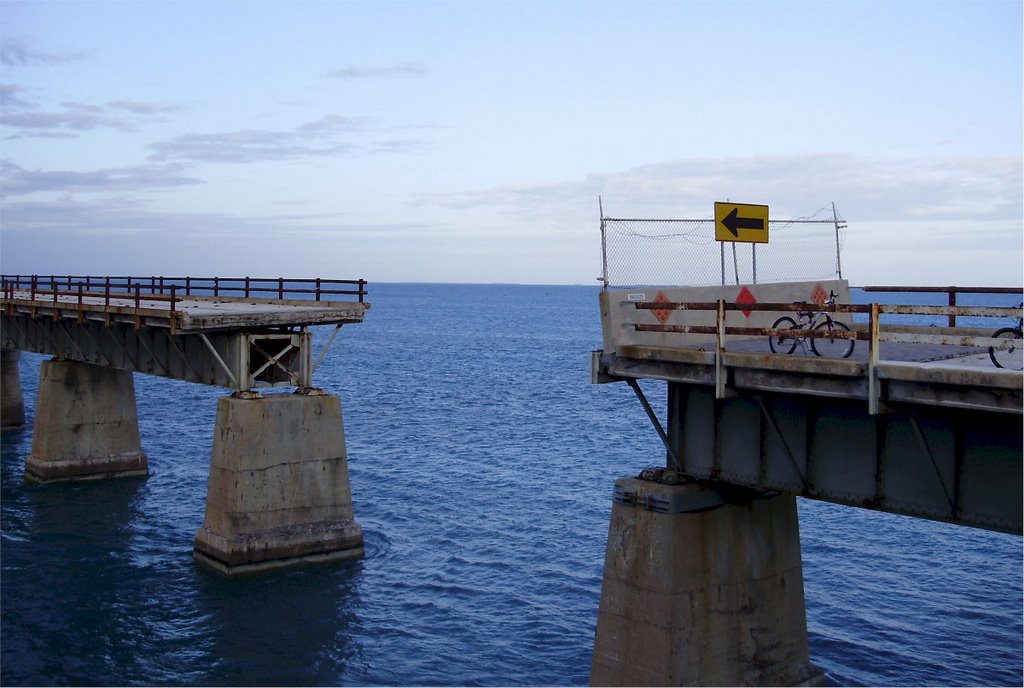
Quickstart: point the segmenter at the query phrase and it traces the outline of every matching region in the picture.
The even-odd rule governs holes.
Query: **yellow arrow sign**
[[[762,243],[768,243],[769,209],[767,205],[744,204],[715,202],[715,240],[722,241]]]

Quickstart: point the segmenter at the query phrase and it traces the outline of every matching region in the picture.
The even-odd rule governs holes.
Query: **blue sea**
[[[356,517],[365,530],[367,557],[228,580],[196,566],[191,555],[195,530],[202,524],[216,401],[228,391],[140,375],[135,378],[143,446],[151,472],[147,479],[36,486],[23,483],[40,357],[23,353],[21,373],[29,424],[2,438],[0,581],[0,684],[10,685],[401,685],[570,686],[587,685],[614,480],[665,461],[659,438],[626,384],[589,385],[589,351],[602,347],[596,287],[371,284],[366,322],[344,327],[315,375],[317,384],[342,398]],[[799,508],[811,657],[833,685],[1022,685],[1022,538],[800,499]],[[651,382],[644,389],[664,415],[665,384]],[[332,328],[317,328],[317,353]]]

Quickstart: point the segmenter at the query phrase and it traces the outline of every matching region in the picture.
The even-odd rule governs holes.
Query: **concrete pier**
[[[144,476],[148,474],[148,459],[141,449],[133,378],[130,372],[66,360],[49,360],[41,364],[31,455],[26,460],[25,479],[34,482],[52,482],[119,477]]]
[[[340,397],[313,390],[252,398],[237,395],[219,399],[204,522],[195,534],[194,555],[197,561],[228,575],[250,572],[307,562],[363,556],[363,531],[353,516]]]
[[[15,349],[1,349],[0,354],[0,430],[6,430],[20,428],[25,424],[25,416],[23,398],[19,372],[20,351]]]
[[[788,495],[729,503],[704,511],[718,502],[705,483],[670,485],[625,477],[616,482],[616,495],[627,495],[613,504],[590,680],[593,686],[774,685],[823,685],[823,674],[809,660],[798,523],[795,497]]]

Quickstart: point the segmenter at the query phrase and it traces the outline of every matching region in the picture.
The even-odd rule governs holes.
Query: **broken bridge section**
[[[365,280],[156,277],[37,276],[3,275],[0,321],[0,347],[3,351],[3,414],[5,428],[25,422],[16,362],[20,350],[55,356],[42,364],[31,455],[26,462],[26,480],[47,482],[147,475],[149,462],[140,445],[132,372],[230,388],[234,393],[219,402],[204,524],[195,537],[195,559],[229,575],[309,561],[362,555],[362,530],[353,518],[340,399],[313,386],[313,374],[342,326],[362,322],[367,309]],[[315,358],[310,326],[335,325],[334,331]],[[262,397],[261,388],[295,388],[296,394]]]
[[[341,325],[361,322],[369,305],[365,300],[365,280],[218,278],[139,278],[2,276],[2,349],[51,354],[63,359],[245,391],[263,387],[311,387],[312,374],[323,355],[313,360],[309,325]]]
[[[633,389],[665,446],[664,466],[616,482],[590,677],[591,685],[823,685],[824,676],[812,663],[808,651],[796,496],[1016,534],[1022,532],[1022,419],[1024,379],[1019,369],[996,368],[989,359],[988,348],[1020,352],[1020,341],[991,336],[1000,321],[1020,318],[1020,308],[955,306],[953,291],[1020,294],[1020,290],[950,288],[950,306],[917,306],[905,303],[853,305],[845,279],[704,287],[640,286],[600,293],[604,349],[592,353],[592,383],[624,382]],[[780,329],[777,318],[807,310],[824,312],[850,328],[833,332]],[[853,339],[856,346],[849,358],[821,357],[803,345],[814,337]],[[666,382],[667,406],[663,424],[638,383],[642,380]],[[768,337],[800,336],[801,351],[772,353]],[[903,315],[949,318],[949,327],[908,325],[894,318]],[[957,326],[956,318],[994,318],[987,328]],[[826,302],[827,293],[838,294],[835,305]]]

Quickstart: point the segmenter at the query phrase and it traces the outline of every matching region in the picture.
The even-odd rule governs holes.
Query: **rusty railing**
[[[315,302],[330,300],[336,296],[356,296],[362,304],[367,293],[365,280],[341,280],[317,278],[225,278],[221,277],[109,276],[69,275],[65,276],[15,275],[0,275],[0,291],[5,300],[15,299],[15,292],[28,293],[30,301],[51,300],[55,306],[59,301],[76,303],[80,308],[87,297],[93,298],[102,297],[106,308],[110,307],[111,299],[130,300],[138,311],[145,301],[168,302],[171,315],[175,313],[177,304],[187,297],[201,296],[236,300],[257,298],[275,300],[312,295]]]
[[[967,287],[949,286],[945,287],[913,286],[868,286],[860,288],[866,292],[909,293],[948,293],[948,307],[957,307],[957,294],[1022,294],[1022,288],[1004,287]],[[948,327],[955,327],[958,313],[949,313],[948,318]]]

